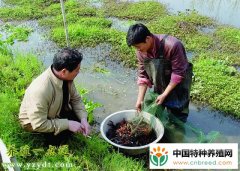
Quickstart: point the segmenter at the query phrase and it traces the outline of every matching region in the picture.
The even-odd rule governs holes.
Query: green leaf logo
[[[159,145],[157,148],[153,148],[152,152],[151,150],[150,153],[150,161],[153,165],[158,166],[163,166],[168,160],[168,151],[165,151],[165,148],[161,148]]]

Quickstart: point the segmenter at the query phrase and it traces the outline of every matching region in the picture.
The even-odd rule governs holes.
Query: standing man
[[[133,24],[129,29],[127,35],[127,42],[128,46],[133,46],[137,50],[136,53],[138,61],[138,81],[139,89],[138,96],[136,104],[136,110],[141,111],[144,98],[147,88],[154,86],[154,92],[158,94],[156,101],[157,104],[167,108],[167,110],[173,114],[185,123],[188,115],[188,109],[190,97],[190,88],[192,77],[192,64],[189,63],[187,59],[185,49],[181,42],[176,38],[172,36],[165,35],[159,34],[152,34],[145,25],[141,24]]]
[[[69,138],[72,132],[75,133],[81,133],[84,135],[88,135],[90,132],[90,126],[87,121],[87,115],[85,108],[79,95],[75,87],[73,80],[78,74],[80,69],[80,65],[82,60],[82,54],[76,50],[69,48],[64,48],[55,54],[52,65],[44,72],[35,79],[26,90],[23,100],[21,104],[19,116],[20,122],[22,126],[26,131],[35,132],[39,132],[44,134],[46,138],[47,144],[55,145],[59,145],[63,141]]]

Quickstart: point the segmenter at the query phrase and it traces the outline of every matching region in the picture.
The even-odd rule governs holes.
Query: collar
[[[157,36],[153,34],[152,33],[153,43],[153,47],[150,51],[146,53],[141,53],[143,52],[138,51],[141,56],[145,58],[147,57],[148,58],[156,58],[158,55],[158,51],[160,44],[160,42]]]
[[[63,82],[64,81],[56,77],[52,70],[52,64],[47,70],[48,74],[50,78],[54,83],[55,85],[61,88],[62,88]]]

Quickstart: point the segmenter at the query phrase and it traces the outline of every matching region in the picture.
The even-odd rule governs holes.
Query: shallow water
[[[234,26],[239,28],[240,26],[239,18],[240,14],[240,1],[238,0],[154,0],[165,4],[166,4],[170,12],[176,13],[179,11],[184,11],[187,9],[191,9],[191,10],[195,9],[197,11],[202,15],[208,16],[214,19],[220,23],[222,24],[226,24]],[[136,2],[140,0],[129,0],[131,1],[135,1]]]
[[[130,25],[131,25],[135,22],[134,21],[130,22],[128,20],[120,19],[113,17],[109,17],[108,20],[112,21],[112,26],[110,26],[114,29],[116,29],[120,31],[127,32]]]
[[[4,5],[4,4],[1,0],[0,2],[0,7],[3,7]]]

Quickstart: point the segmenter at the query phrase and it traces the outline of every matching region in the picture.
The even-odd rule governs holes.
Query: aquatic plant
[[[70,24],[68,28],[69,32],[69,35],[70,43],[72,47],[87,46],[95,46],[100,43],[106,42],[110,42],[109,41],[111,34],[113,34],[114,30],[108,29],[103,29],[97,26],[93,26],[89,27],[81,24],[79,23],[75,23],[77,24]],[[65,41],[64,43],[65,37],[65,33],[63,28],[62,27],[58,27],[53,29],[50,34],[52,40],[56,42],[58,45],[62,47],[65,46]]]
[[[96,63],[98,64],[94,64],[92,68],[92,71],[98,73],[106,74],[110,73],[107,69],[103,68],[100,64]]]
[[[227,27],[218,27],[214,34],[215,38],[216,36],[217,42],[216,40],[216,45],[220,51],[226,52],[229,53],[238,53],[240,48],[240,30],[239,28]]]
[[[69,13],[66,15],[67,23],[70,25],[74,23],[74,24],[79,23],[77,24],[89,27],[93,26],[97,26],[101,28],[106,28],[110,27],[112,23],[111,21],[104,18],[92,17],[79,17],[79,15],[75,13]],[[62,15],[57,15],[59,16],[50,17],[39,20],[39,24],[43,26],[47,26],[52,28],[57,27],[63,27],[63,20]]]
[[[90,91],[85,88],[83,88],[79,86],[77,86],[77,90],[78,90],[82,98],[82,100],[85,106],[85,108],[88,114],[87,119],[90,125],[91,123],[91,126],[94,122],[94,117],[93,112],[95,109],[103,106],[102,104],[94,102],[87,97],[89,93],[89,92]]]
[[[5,24],[1,30],[3,30],[6,34],[7,39],[3,40],[6,43],[11,45],[15,43],[14,42],[15,40],[20,41],[27,41],[30,34],[33,30],[29,28],[23,27],[19,26],[21,27],[16,27],[12,25],[8,24],[6,24],[6,26]]]
[[[12,7],[7,7],[1,8],[0,12],[0,16],[1,20],[7,21],[16,20],[21,20],[38,19],[43,18],[49,16],[53,17],[51,16],[61,15],[61,8],[60,1],[51,1],[39,0],[41,1],[35,0],[31,0],[29,1],[25,0],[21,1],[11,0],[6,0],[6,3],[9,3],[17,6]],[[66,13],[73,13],[77,15],[78,16],[96,16],[96,8],[90,6],[86,7],[87,2],[74,0],[69,0],[65,2],[65,9]]]
[[[205,49],[209,49],[213,45],[213,41],[211,37],[211,36],[203,34],[198,31],[198,27],[203,26],[209,26],[214,25],[214,21],[210,18],[199,15],[196,11],[185,11],[187,12],[182,12],[177,15],[171,15],[164,17],[160,17],[157,19],[149,22],[147,25],[152,32],[156,34],[168,34],[176,37],[183,41],[185,45],[187,50],[192,51],[197,51]]]
[[[210,51],[205,51],[203,56],[202,54],[201,57],[202,58],[210,58],[222,61],[224,61],[227,65],[232,66],[240,66],[240,59],[239,54],[235,53],[231,53],[218,51],[208,50]]]
[[[44,15],[41,9],[36,8],[36,7],[27,6],[25,7],[13,7],[15,8],[9,7],[1,8],[0,12],[0,16],[1,20],[5,21],[20,20],[33,19],[37,19],[43,17]]]
[[[150,20],[154,19],[159,16],[162,16],[167,15],[167,11],[165,6],[160,3],[151,1],[149,2],[139,2],[133,3],[125,1],[126,2],[121,2],[113,0],[107,0],[104,5],[105,13],[108,16],[114,16],[114,17],[130,19],[135,20]]]
[[[211,56],[205,56],[210,55],[202,53],[204,54],[200,54],[198,58],[194,60],[194,68],[195,80],[191,91],[192,99],[210,105],[214,108],[223,112],[228,113],[236,117],[240,118],[240,110],[239,106],[240,102],[239,95],[240,89],[239,85],[240,83],[240,75],[234,67],[230,66],[223,60],[219,60],[211,58]]]

